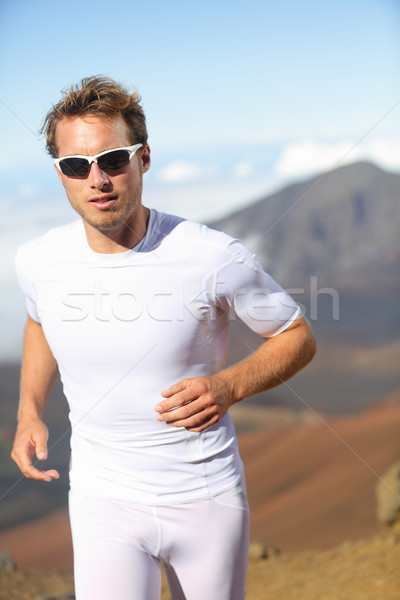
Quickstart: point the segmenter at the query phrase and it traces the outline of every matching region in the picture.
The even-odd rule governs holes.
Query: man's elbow
[[[317,347],[316,340],[311,327],[307,320],[304,318],[302,318],[302,342],[301,353],[304,361],[302,367],[306,366],[314,357],[316,353]]]

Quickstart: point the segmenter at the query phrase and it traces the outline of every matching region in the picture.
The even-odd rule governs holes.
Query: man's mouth
[[[101,210],[104,210],[112,207],[116,201],[117,200],[117,196],[110,196],[112,195],[106,196],[98,196],[94,197],[89,200],[89,204]]]

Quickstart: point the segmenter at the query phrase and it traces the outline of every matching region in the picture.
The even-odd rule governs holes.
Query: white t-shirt
[[[129,251],[112,255],[95,253],[88,245],[82,221],[53,229],[43,236],[26,243],[19,249],[16,260],[18,279],[26,296],[29,315],[42,325],[45,336],[58,363],[65,394],[69,404],[72,429],[70,487],[139,503],[159,505],[194,501],[214,496],[235,486],[242,478],[242,465],[238,452],[235,431],[229,414],[205,432],[197,433],[158,422],[154,406],[162,399],[161,392],[182,379],[216,373],[223,367],[229,344],[229,321],[236,315],[255,331],[265,336],[273,336],[288,327],[301,313],[293,300],[262,268],[255,256],[239,241],[205,226],[151,210],[147,233],[139,244]]]

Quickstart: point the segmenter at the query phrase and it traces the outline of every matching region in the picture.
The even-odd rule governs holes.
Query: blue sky
[[[144,203],[159,209],[200,220],[212,219],[257,199],[287,182],[348,162],[366,158],[390,170],[400,171],[400,83],[398,78],[400,49],[400,3],[395,0],[340,0],[224,1],[130,1],[85,3],[71,0],[63,5],[45,0],[4,2],[0,2],[0,119],[3,143],[0,152],[0,250],[4,259],[0,268],[1,314],[3,336],[0,358],[19,352],[24,308],[13,275],[13,256],[19,243],[57,224],[74,218],[37,132],[46,111],[60,98],[60,90],[88,75],[105,74],[141,92],[147,118],[153,163],[145,182]]]

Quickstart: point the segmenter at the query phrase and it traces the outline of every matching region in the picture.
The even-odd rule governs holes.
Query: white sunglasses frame
[[[126,150],[129,154],[129,161],[130,161],[138,149],[144,145],[140,143],[132,146],[127,147],[113,148],[103,151],[98,154],[93,156],[79,155],[73,155],[65,156],[54,159],[54,163],[58,170],[64,175],[71,177],[62,172],[60,165],[60,161],[71,158],[81,158],[87,160],[89,164],[89,168],[88,173],[89,174],[92,163],[94,162],[98,165],[98,158],[108,153],[121,150]]]

